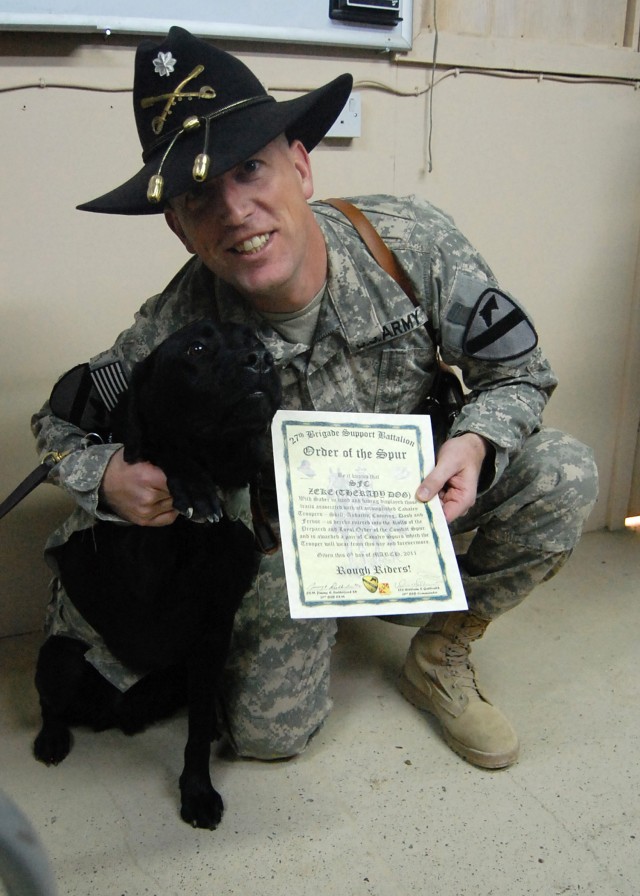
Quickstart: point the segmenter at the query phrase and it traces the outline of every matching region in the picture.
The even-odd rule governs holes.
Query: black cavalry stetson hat
[[[165,201],[188,191],[193,185],[221,174],[243,161],[284,132],[290,140],[299,139],[309,151],[324,137],[348,99],[352,84],[351,75],[343,74],[326,85],[293,100],[276,102],[244,63],[235,57],[194,36],[181,27],[172,27],[165,40],[158,44],[151,41],[142,42],[136,51],[133,95],[134,113],[142,150],[143,167],[133,178],[102,196],[78,206],[81,210],[118,214],[148,214],[161,212]]]

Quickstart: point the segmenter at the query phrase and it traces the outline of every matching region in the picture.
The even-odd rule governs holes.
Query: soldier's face
[[[308,203],[314,190],[308,153],[300,141],[289,144],[282,135],[253,156],[225,173],[172,200],[165,213],[168,224],[190,252],[197,254],[209,269],[248,298],[258,307],[274,307],[274,301],[281,306],[285,296],[302,295],[311,269],[326,265],[324,243]]]

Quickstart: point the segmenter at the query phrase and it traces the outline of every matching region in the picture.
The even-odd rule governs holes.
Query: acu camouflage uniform
[[[484,351],[471,352],[467,331],[481,296],[498,287],[491,271],[446,215],[421,199],[374,196],[354,199],[396,255],[422,304],[417,310],[395,282],[375,264],[356,232],[337,210],[317,202],[312,206],[328,247],[328,277],[311,346],[286,342],[236,292],[209,272],[193,257],[162,292],[147,302],[110,351],[93,360],[95,365],[117,358],[127,371],[170,333],[190,321],[205,316],[252,325],[275,358],[283,381],[283,408],[351,412],[408,413],[428,394],[436,366],[436,350],[423,323],[431,321],[444,361],[461,369],[471,399],[452,426],[451,437],[469,431],[485,437],[494,448],[482,471],[478,501],[468,514],[451,526],[453,533],[478,530],[460,564],[470,611],[488,620],[518,604],[539,583],[555,573],[573,550],[596,497],[597,475],[590,450],[569,436],[540,426],[543,408],[558,381],[538,347],[531,323],[515,300],[506,297],[521,324]],[[263,559],[260,572],[237,617],[225,696],[230,735],[240,755],[270,758],[298,753],[329,712],[329,660],[335,632],[334,620],[290,620],[281,552]],[[118,445],[81,446],[82,432],[52,415],[47,405],[32,421],[40,452],[74,450],[52,471],[51,478],[74,497],[79,507],[48,542],[48,549],[65,540],[72,531],[92,525],[95,518],[116,519],[99,507],[98,489],[107,463]],[[56,584],[49,631],[67,631],[70,625],[62,589]],[[124,690],[128,682],[119,664],[109,666],[98,644],[95,664]],[[228,496],[228,511],[249,521],[247,495]],[[274,499],[268,509],[277,526]]]

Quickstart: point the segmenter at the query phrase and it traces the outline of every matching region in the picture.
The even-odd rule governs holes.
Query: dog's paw
[[[47,766],[56,765],[63,761],[71,750],[72,742],[72,736],[70,730],[65,726],[60,725],[54,728],[50,727],[43,727],[34,742],[33,749],[35,758],[42,762]]]
[[[200,788],[196,791],[189,792],[187,788],[182,788],[181,816],[184,821],[194,827],[212,830],[216,829],[222,818],[224,807],[221,796],[211,785],[206,789]]]
[[[172,495],[174,507],[177,511],[188,519],[201,522],[208,521],[212,523],[219,522],[223,514],[222,507],[214,486],[209,483],[200,482],[196,483],[173,477],[169,477],[168,482],[168,488]]]

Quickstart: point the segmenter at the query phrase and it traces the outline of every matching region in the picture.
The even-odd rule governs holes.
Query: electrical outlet
[[[329,138],[352,138],[361,136],[361,98],[359,93],[351,93],[344,107],[333,125],[325,136]]]

